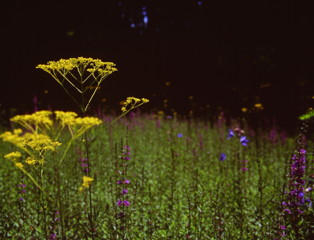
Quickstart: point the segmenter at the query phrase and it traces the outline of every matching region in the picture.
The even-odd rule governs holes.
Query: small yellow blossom
[[[164,111],[161,110],[157,112],[158,117],[159,116],[163,116],[164,115]]]
[[[242,110],[241,111],[244,113],[248,111],[248,109],[244,107],[240,109]]]
[[[94,179],[90,177],[86,176],[83,176],[83,181],[82,185],[79,190],[82,191],[87,188],[89,188],[92,182],[93,180],[94,182]]]
[[[26,157],[28,158],[24,161],[29,165],[33,165],[37,162],[34,158],[30,157]]]
[[[88,127],[90,127],[101,124],[102,122],[101,120],[95,117],[82,117],[84,118],[79,117],[78,119],[77,117],[73,123],[73,125],[82,125]]]
[[[9,160],[15,161],[21,157],[22,155],[20,152],[16,151],[17,152],[12,152],[5,155],[4,158],[8,159]]]
[[[19,162],[15,163],[15,166],[20,169],[24,168],[23,167],[23,164]]]
[[[254,107],[259,110],[260,110],[264,109],[263,105],[261,103],[258,103],[254,104]]]
[[[67,112],[59,111],[55,111],[56,120],[60,121],[62,127],[64,127],[64,126],[73,124],[75,121],[75,117],[76,119],[77,115],[75,112]]]

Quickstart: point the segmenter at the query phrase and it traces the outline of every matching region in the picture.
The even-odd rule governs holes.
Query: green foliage
[[[310,118],[314,117],[314,110],[310,110],[312,111],[309,111],[306,113],[300,116],[299,115],[299,119],[303,121],[304,120],[310,119]]]

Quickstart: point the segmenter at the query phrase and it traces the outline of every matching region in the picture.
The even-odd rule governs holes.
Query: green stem
[[[76,139],[72,137],[70,141],[69,141],[63,154],[59,162],[59,166],[60,168],[62,164],[69,149],[72,143],[72,142]]]
[[[84,112],[86,112],[93,98],[97,91],[98,90],[99,84],[97,84],[97,87],[96,87],[88,101],[88,102],[84,109]]]
[[[80,93],[82,93],[82,91],[71,82],[66,76],[66,74],[65,76],[62,72],[58,71],[65,80],[74,88]]]

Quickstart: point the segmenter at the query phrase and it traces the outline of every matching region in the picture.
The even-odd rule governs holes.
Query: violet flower
[[[117,203],[118,206],[124,206],[122,205],[126,206],[129,206],[130,204],[130,202],[126,200],[118,200]]]
[[[121,193],[121,194],[125,195],[129,192],[128,191],[127,189],[123,189]]]
[[[240,143],[244,146],[248,146],[248,144],[246,144],[250,141],[245,137],[247,136],[241,136],[240,139]]]
[[[229,131],[227,138],[228,139],[229,139],[235,136],[235,132],[234,134],[233,130],[229,129],[228,131]]]
[[[227,157],[225,153],[221,153],[219,159],[221,161],[225,161]]]

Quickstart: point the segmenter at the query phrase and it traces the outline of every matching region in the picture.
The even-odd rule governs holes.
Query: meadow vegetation
[[[284,239],[299,240],[313,237],[313,146],[313,135],[305,131],[314,113],[310,112],[300,117],[301,128],[298,136],[288,136],[277,128],[255,128],[249,125],[245,119],[228,120],[221,116],[214,121],[199,120],[160,113],[143,114],[135,109],[149,102],[144,98],[129,97],[123,103],[120,115],[114,116],[99,112],[97,116],[87,116],[92,100],[102,80],[115,71],[114,64],[92,59],[79,58],[47,63],[38,67],[50,73],[80,107],[81,113],[57,111],[37,111],[32,114],[18,115],[11,118],[11,128],[0,133],[0,162],[0,194],[0,235],[1,239],[157,239],[242,239]]]

